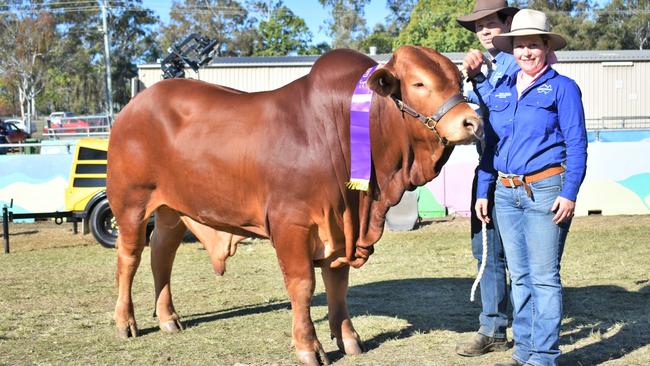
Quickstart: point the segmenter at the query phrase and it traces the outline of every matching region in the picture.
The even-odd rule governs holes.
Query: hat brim
[[[459,17],[456,19],[459,25],[465,28],[474,33],[476,32],[475,21],[483,18],[495,13],[500,12],[509,16],[514,16],[520,9],[513,7],[503,7],[499,8],[480,10],[471,14]]]
[[[492,40],[492,43],[495,48],[501,51],[509,53],[513,53],[513,37],[519,36],[540,35],[545,35],[549,37],[548,45],[551,50],[554,51],[564,48],[567,44],[566,40],[560,35],[556,33],[543,31],[532,29],[523,29],[507,33],[494,36]]]

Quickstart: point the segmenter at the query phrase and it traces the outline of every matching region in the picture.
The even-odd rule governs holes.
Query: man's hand
[[[476,201],[475,205],[475,209],[477,217],[480,221],[486,223],[487,225],[490,221],[488,214],[488,199],[482,198],[478,198]]]
[[[558,196],[555,201],[552,207],[551,211],[556,213],[554,217],[553,216],[553,221],[557,224],[570,219],[574,216],[575,202],[565,198]]]
[[[476,75],[481,71],[481,66],[483,62],[484,58],[483,53],[478,50],[474,49],[470,49],[466,55],[463,61],[463,67],[466,72],[468,77],[472,78]]]

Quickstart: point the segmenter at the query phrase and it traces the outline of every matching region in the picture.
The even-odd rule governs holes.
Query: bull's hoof
[[[300,362],[305,365],[310,366],[314,366],[329,365],[331,364],[324,350],[319,346],[318,352],[302,351],[296,351],[297,357]]]
[[[162,321],[159,322],[159,326],[162,331],[166,333],[176,333],[184,329],[179,317],[177,314],[173,314],[170,320]]]
[[[119,325],[116,326],[117,330],[117,334],[119,338],[123,339],[127,339],[132,337],[136,337],[138,336],[138,332],[137,325],[134,321],[130,321],[122,325],[117,324]]]
[[[337,339],[337,345],[340,351],[348,355],[357,355],[363,353],[363,350],[360,341],[354,338],[347,339]]]

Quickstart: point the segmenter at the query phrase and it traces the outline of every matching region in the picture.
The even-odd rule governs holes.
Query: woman
[[[560,264],[563,248],[574,211],[576,198],[586,171],[587,143],[581,92],[574,81],[557,73],[550,65],[556,60],[553,51],[563,48],[567,43],[562,36],[550,32],[545,14],[538,11],[523,9],[514,16],[510,32],[494,37],[493,44],[498,49],[512,54],[521,69],[503,80],[486,101],[490,111],[489,123],[486,127],[486,149],[479,168],[478,198],[475,208],[480,221],[489,222],[487,193],[488,187],[496,181],[495,206],[511,279],[513,310],[513,334],[516,346],[511,361],[496,365],[555,365],[560,354],[559,345],[560,324],[562,317],[562,287],[560,279]]]

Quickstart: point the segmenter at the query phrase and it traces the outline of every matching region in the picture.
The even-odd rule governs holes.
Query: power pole
[[[107,23],[107,4],[108,0],[100,0],[101,2],[102,16],[104,39],[105,72],[106,80],[105,91],[106,95],[107,107],[107,115],[112,122],[113,116],[112,86],[111,67],[110,60],[109,35]]]

